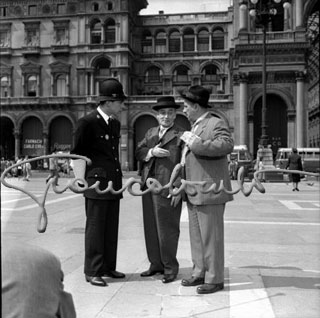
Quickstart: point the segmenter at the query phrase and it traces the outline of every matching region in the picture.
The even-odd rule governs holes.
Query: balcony
[[[12,49],[9,47],[0,47],[0,56],[11,56],[12,54]]]
[[[282,43],[286,42],[287,43],[306,42],[306,34],[304,30],[300,31],[291,32],[293,31],[276,32],[267,32],[267,34],[266,39],[267,43]],[[263,38],[263,33],[249,33],[242,32],[244,33],[239,33],[239,44],[262,44]]]
[[[56,44],[51,46],[51,54],[55,56],[58,55],[66,55],[70,53],[70,49],[69,45],[60,45]]]
[[[37,45],[35,46],[26,46],[22,47],[22,53],[24,56],[35,55],[40,55],[41,48],[39,48],[41,47]]]

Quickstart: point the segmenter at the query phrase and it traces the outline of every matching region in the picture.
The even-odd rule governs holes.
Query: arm
[[[225,156],[232,152],[234,144],[229,129],[226,124],[222,120],[218,120],[218,121],[212,129],[210,133],[210,137],[206,140],[199,138],[195,138],[189,146],[190,150],[195,154],[200,156],[211,157],[216,157]]]

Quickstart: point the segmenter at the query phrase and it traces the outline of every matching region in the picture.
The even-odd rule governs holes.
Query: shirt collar
[[[109,122],[110,116],[109,116],[102,111],[100,107],[100,105],[97,109],[98,113],[99,113],[106,123],[107,125]]]
[[[196,126],[197,125],[204,119],[208,116],[209,112],[207,112],[203,114],[194,122],[195,123],[191,126]]]

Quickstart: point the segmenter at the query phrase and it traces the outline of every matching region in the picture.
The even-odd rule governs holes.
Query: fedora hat
[[[164,97],[159,97],[157,100],[157,102],[152,108],[157,111],[164,108],[173,108],[177,109],[181,106],[177,104],[176,105],[174,97],[170,96],[162,96]]]
[[[205,88],[201,86],[197,85],[190,87],[186,90],[179,91],[180,96],[184,99],[193,102],[191,103],[196,103],[200,105],[201,107],[205,108],[209,108],[211,107],[208,103],[210,95],[210,92]]]
[[[100,83],[98,100],[100,103],[106,101],[115,101],[119,100],[122,101],[127,98],[126,97],[123,91],[123,87],[122,85],[117,79],[113,78],[110,78],[105,80]]]

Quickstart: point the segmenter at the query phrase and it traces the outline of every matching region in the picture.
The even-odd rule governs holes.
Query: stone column
[[[48,141],[48,132],[44,131],[43,134],[43,155],[46,155],[50,153],[50,151]]]
[[[123,109],[122,107],[121,120],[121,139],[120,149],[121,169],[125,171],[129,169],[129,162],[128,143],[128,105],[125,105]]]
[[[20,148],[21,140],[20,140],[21,138],[20,131],[16,130],[14,131],[15,145],[15,158],[18,157],[20,157]]]
[[[301,71],[296,74],[297,87],[296,92],[297,90],[296,105],[296,146],[299,147],[303,147],[304,145],[305,136],[304,131],[304,91],[305,87],[304,82],[304,75]]]
[[[296,0],[296,28],[300,28],[303,27],[303,0]]]
[[[239,99],[240,105],[239,104],[240,114],[239,118],[240,122],[240,138],[239,140],[241,145],[247,145],[247,125],[248,127],[247,118],[247,112],[248,96],[248,92],[247,75],[245,74],[240,74],[240,80],[239,78],[240,86],[240,95]]]
[[[209,32],[209,51],[212,51],[212,32]]]
[[[194,36],[194,51],[197,52],[198,50],[198,33],[195,33]]]
[[[243,4],[241,4],[239,8],[239,32],[246,30],[247,30],[248,26],[248,20],[247,9],[247,5]]]

